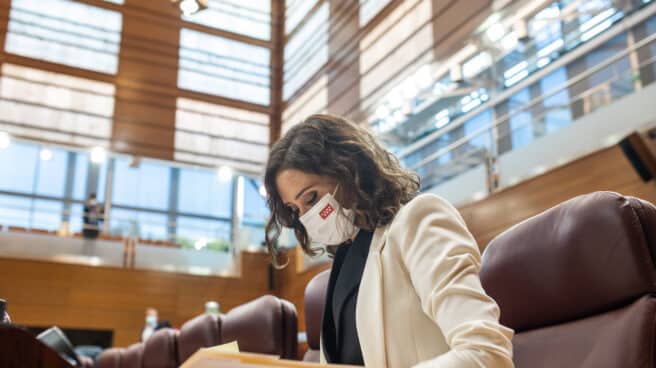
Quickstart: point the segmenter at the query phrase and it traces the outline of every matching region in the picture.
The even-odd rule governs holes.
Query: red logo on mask
[[[334,208],[329,204],[327,204],[321,211],[319,214],[320,214],[321,218],[325,220],[334,210]]]

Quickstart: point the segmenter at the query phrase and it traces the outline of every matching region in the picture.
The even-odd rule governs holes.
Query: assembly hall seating
[[[97,363],[99,368],[156,368],[177,367],[196,351],[201,348],[237,341],[240,351],[274,355],[287,359],[297,359],[297,315],[295,307],[289,302],[270,295],[266,295],[234,308],[227,313],[216,317],[208,315],[200,315],[186,322],[179,330],[168,328],[156,331],[145,343],[138,343],[126,348],[114,348],[104,351],[100,356]]]

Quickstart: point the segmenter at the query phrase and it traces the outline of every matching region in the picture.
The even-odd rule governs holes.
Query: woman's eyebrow
[[[304,188],[296,195],[295,200],[299,200],[298,199],[305,191],[311,187],[313,186],[311,185],[309,185]]]

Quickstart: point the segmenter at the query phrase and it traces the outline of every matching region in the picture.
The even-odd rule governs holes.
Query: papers
[[[329,365],[297,361],[286,360],[282,360],[275,356],[259,354],[245,353],[240,353],[237,342],[233,342],[215,347],[201,349],[194,354],[185,362],[179,368],[251,368],[274,367],[307,368],[347,368],[350,366],[338,365]]]

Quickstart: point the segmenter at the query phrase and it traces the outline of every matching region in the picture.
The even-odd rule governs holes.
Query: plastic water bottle
[[[220,306],[218,302],[214,301],[209,301],[205,303],[205,313],[214,316],[219,316],[220,312]]]
[[[4,299],[0,299],[0,324],[9,324],[12,322],[11,321],[8,314],[6,310],[7,303]]]

